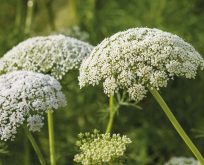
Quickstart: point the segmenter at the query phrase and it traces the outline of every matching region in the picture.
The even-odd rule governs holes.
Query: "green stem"
[[[17,2],[16,7],[16,11],[15,24],[17,28],[19,28],[21,23],[21,18],[22,20],[21,16],[22,6],[22,1],[21,0],[17,0],[16,4]]]
[[[32,145],[34,149],[41,164],[42,165],[46,165],[46,163],[40,150],[33,136],[30,132],[31,131],[26,130],[28,129],[24,127],[26,134]]]
[[[50,164],[52,165],[56,165],[55,151],[54,142],[54,135],[53,120],[53,112],[50,110],[49,109],[47,113],[48,115],[48,126],[49,138],[50,154]]]
[[[106,133],[110,133],[112,128],[114,118],[115,114],[114,105],[113,100],[113,96],[111,95],[109,99],[109,119],[108,124],[106,129]]]
[[[30,165],[30,154],[29,141],[27,137],[25,137],[24,142],[24,151],[25,149],[24,156],[24,165]]]
[[[47,13],[48,13],[49,25],[50,23],[51,30],[54,30],[52,31],[56,30],[55,21],[55,19],[53,10],[52,6],[53,2],[53,0],[45,0]]]
[[[204,165],[204,159],[199,151],[188,136],[183,129],[173,114],[168,106],[163,99],[159,93],[156,89],[152,88],[150,89],[149,87],[149,90],[156,100],[161,107],[164,112],[167,116],[170,121],[178,133],[189,148],[192,152],[194,155],[202,165]]]
[[[28,34],[30,33],[32,21],[33,14],[33,10],[34,0],[28,0],[27,3],[27,10],[25,24],[25,33]]]

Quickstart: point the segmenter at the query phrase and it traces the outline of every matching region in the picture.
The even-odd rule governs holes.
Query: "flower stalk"
[[[34,149],[39,160],[41,165],[46,165],[46,163],[40,150],[33,136],[29,130],[28,132],[28,130],[25,126],[24,129],[29,140],[33,147],[33,149]]]
[[[25,23],[25,33],[28,34],[30,33],[32,21],[33,14],[34,4],[34,0],[28,0],[27,3],[27,13]]]
[[[114,101],[113,103],[114,96],[112,95],[110,95],[109,102],[109,119],[106,130],[106,133],[110,133],[112,129],[113,122],[116,110],[114,110]]]
[[[25,136],[24,143],[24,156],[23,154],[24,158],[24,165],[30,165],[30,145],[29,147],[30,143],[29,140],[27,136]]]
[[[54,142],[54,135],[53,120],[53,114],[52,110],[48,110],[47,114],[48,116],[47,115],[48,119],[48,125],[49,139],[50,155],[50,164],[52,165],[56,165],[55,149]]]
[[[156,89],[152,87],[153,88],[149,88],[149,90],[160,106],[172,124],[178,133],[189,148],[194,155],[199,161],[202,165],[204,165],[204,159],[203,157],[197,148],[193,143],[186,133],[185,132],[173,114],[168,106],[163,99],[159,93]]]

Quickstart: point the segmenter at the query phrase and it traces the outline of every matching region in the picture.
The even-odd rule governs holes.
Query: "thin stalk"
[[[53,112],[50,110],[49,109],[47,113],[48,115],[48,125],[49,139],[50,155],[50,164],[52,165],[56,165],[55,149],[54,144],[54,135],[53,120]]]
[[[31,131],[26,130],[28,129],[24,127],[26,134],[34,149],[36,153],[41,165],[46,165],[46,163],[40,150],[33,136],[30,132]]]
[[[28,0],[27,3],[27,10],[25,24],[25,33],[28,34],[30,33],[32,21],[33,14],[33,10],[34,0]]]
[[[202,165],[204,165],[204,159],[199,151],[185,132],[173,114],[168,106],[163,99],[159,93],[156,89],[152,88],[150,89],[149,87],[149,90],[158,103],[161,107],[164,112],[174,127],[183,140],[201,164]]]
[[[29,141],[27,137],[25,137],[24,142],[24,165],[30,165],[30,154]]]
[[[114,118],[115,114],[114,105],[113,100],[113,96],[111,95],[109,99],[109,119],[108,124],[106,129],[106,133],[110,133],[112,128]]]
[[[53,4],[53,0],[45,0],[47,13],[48,13],[49,25],[50,23],[51,30],[54,30],[52,31],[56,30],[55,22],[55,18],[52,5]]]
[[[16,11],[15,24],[17,28],[19,28],[21,23],[22,18],[21,17],[22,13],[21,15],[22,7],[22,1],[21,0],[17,0],[16,3],[17,3],[16,6]]]
[[[53,9],[53,2],[55,1],[51,0],[39,0],[35,2],[38,3],[39,3],[40,10],[45,11],[46,11],[47,16],[49,25],[52,31],[55,31],[56,30],[55,19],[55,15]]]
[[[77,1],[79,0],[69,0],[69,15],[71,16],[72,24],[73,26],[73,24],[77,24],[78,23],[77,8]]]

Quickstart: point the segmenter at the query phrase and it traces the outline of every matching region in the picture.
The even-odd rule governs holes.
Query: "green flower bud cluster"
[[[123,156],[125,151],[126,151],[127,145],[131,143],[130,139],[124,135],[122,136],[118,134],[115,134],[111,135],[110,133],[100,134],[99,131],[95,130],[94,129],[93,133],[85,132],[87,133],[80,133],[79,135],[79,139],[76,144],[79,148],[80,152],[79,154],[75,155],[74,160],[75,162],[80,163],[83,165],[100,165],[102,164],[111,162]]]

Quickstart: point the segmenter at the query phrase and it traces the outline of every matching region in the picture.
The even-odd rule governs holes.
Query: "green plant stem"
[[[112,128],[114,118],[115,114],[114,105],[113,100],[113,96],[111,95],[109,99],[109,119],[108,124],[106,129],[106,133],[110,133]]]
[[[52,165],[56,165],[55,151],[54,142],[54,135],[53,120],[53,112],[50,110],[49,109],[47,113],[48,117],[47,115],[48,119],[48,125],[49,139],[50,155],[50,164]]]
[[[52,31],[55,31],[56,30],[55,19],[55,14],[53,10],[53,4],[54,0],[38,0],[37,2],[36,0],[36,5],[37,3],[40,9],[38,10],[46,11],[49,25]]]
[[[53,0],[45,0],[47,13],[48,13],[49,25],[50,23],[51,30],[54,30],[52,31],[56,30],[55,21],[55,19],[53,10],[52,6],[53,2]]]
[[[24,127],[26,134],[34,149],[36,153],[41,165],[46,165],[46,163],[40,150],[33,136],[30,132],[31,131],[26,130],[28,129]]]
[[[33,14],[33,10],[34,0],[28,0],[27,3],[27,10],[25,24],[25,33],[28,34],[30,33],[32,21]]]
[[[21,0],[17,0],[16,3],[17,3],[16,6],[16,11],[15,24],[17,28],[20,28],[21,20],[23,19],[21,17],[22,13],[21,15],[22,7],[22,1]]]
[[[161,96],[157,90],[153,88],[149,88],[149,90],[158,103],[161,107],[164,112],[174,127],[183,140],[201,164],[202,165],[204,165],[204,159],[199,151],[185,132],[173,114],[170,109]]]
[[[30,154],[29,141],[27,137],[25,135],[24,144],[24,152],[25,150],[24,155],[24,165],[30,165]]]

